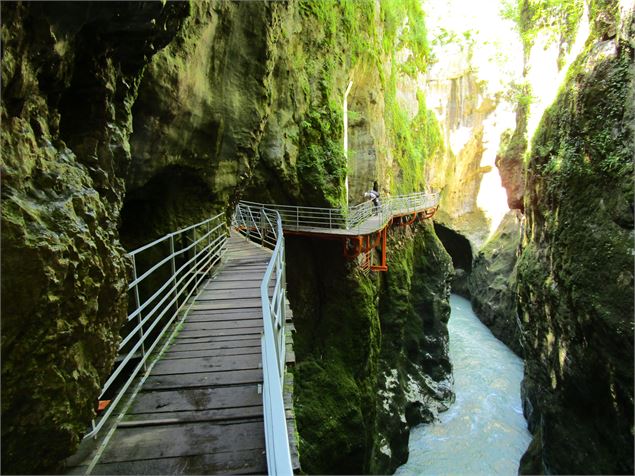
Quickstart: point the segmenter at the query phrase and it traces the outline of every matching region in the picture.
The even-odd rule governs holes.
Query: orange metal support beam
[[[369,270],[382,272],[388,270],[387,261],[387,230],[390,225],[395,225],[404,226],[414,224],[418,219],[420,220],[432,218],[439,206],[426,209],[420,212],[414,212],[411,218],[403,219],[410,215],[403,215],[396,217],[386,226],[381,230],[377,232],[376,238],[371,242],[371,238],[372,234],[367,235],[347,236],[331,234],[327,232],[321,233],[298,231],[284,230],[285,235],[291,235],[334,240],[341,240],[343,244],[343,256],[348,259],[356,259],[360,254],[369,252],[376,247],[381,245],[381,264],[377,265],[371,265]]]
[[[371,266],[371,271],[388,271],[387,260],[387,226],[381,232],[381,264],[379,265]]]

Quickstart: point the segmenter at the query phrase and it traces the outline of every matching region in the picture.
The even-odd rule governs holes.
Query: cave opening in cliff
[[[435,222],[434,225],[435,231],[446,250],[451,257],[453,265],[455,269],[462,269],[469,273],[472,268],[472,249],[469,241],[467,238],[450,228]]]
[[[145,185],[127,191],[121,213],[121,219],[119,231],[122,243],[127,250],[131,250],[163,235],[207,218],[213,214],[213,197],[199,171],[190,168],[170,166],[164,169],[152,177]]]

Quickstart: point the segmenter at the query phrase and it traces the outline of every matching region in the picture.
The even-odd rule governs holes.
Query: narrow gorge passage
[[[453,294],[450,299],[452,311],[448,325],[450,348],[450,358],[453,366],[455,401],[446,412],[440,414],[439,421],[431,425],[420,425],[411,430],[409,445],[410,456],[407,463],[398,468],[396,475],[447,474],[517,474],[519,462],[531,439],[522,411],[520,385],[523,374],[523,361],[492,335],[488,328],[482,324],[474,313],[468,300]]]

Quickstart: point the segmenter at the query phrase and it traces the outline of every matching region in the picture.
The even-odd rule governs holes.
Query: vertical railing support
[[[143,363],[144,370],[146,370],[145,347],[144,336],[142,322],[142,314],[140,311],[137,316],[137,319],[140,326],[139,331],[139,339],[142,343],[141,348]],[[140,308],[141,306],[138,284],[137,282],[134,287],[135,303],[135,310]],[[133,281],[136,281],[137,279],[136,256],[132,256],[133,266]]]
[[[260,222],[261,246],[265,247],[264,246],[265,244],[266,228],[266,219],[265,212],[264,208],[260,208]]]
[[[194,254],[194,262],[193,267],[195,276],[198,271],[198,246],[197,241],[196,228],[192,228],[192,239]]]
[[[171,233],[169,243],[170,241],[171,270],[171,274],[173,281],[173,288],[176,308],[178,309],[179,305],[179,299],[178,286],[176,276],[175,250],[174,241],[174,235]]]

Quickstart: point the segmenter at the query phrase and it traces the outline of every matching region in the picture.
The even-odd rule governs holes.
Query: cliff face
[[[510,211],[504,218],[496,232],[479,251],[475,257],[472,269],[468,279],[468,288],[474,310],[482,322],[489,327],[493,334],[504,343],[518,355],[522,356],[520,329],[516,307],[516,265],[518,248],[520,241],[521,225],[522,216],[517,211]]]
[[[628,474],[633,472],[633,171],[633,112],[634,97],[632,12],[622,10],[620,19],[619,5],[610,2],[591,2],[591,18],[595,19],[591,39],[570,70],[556,101],[547,111],[534,138],[527,171],[527,190],[525,196],[526,223],[518,266],[518,295],[523,331],[526,366],[523,388],[525,411],[534,439],[522,461],[521,472]]]
[[[405,461],[410,426],[423,422],[430,422],[439,410],[446,408],[452,397],[450,378],[451,367],[447,355],[447,330],[450,264],[449,257],[436,237],[429,223],[392,231],[389,236],[389,272],[362,275],[353,264],[342,259],[341,243],[301,238],[288,239],[289,258],[288,277],[290,297],[294,309],[296,365],[295,369],[296,419],[301,440],[300,451],[303,470],[311,474],[354,473],[388,474]]]
[[[449,299],[452,268],[450,257],[437,237],[431,223],[423,224],[394,230],[388,244],[390,250],[389,271],[381,279],[379,297],[379,311],[381,334],[381,343],[378,365],[378,393],[377,406],[378,416],[375,423],[373,447],[370,469],[373,474],[390,474],[400,465],[406,462],[410,428],[420,423],[432,423],[439,412],[446,410],[453,400],[451,366],[448,355],[448,334],[446,325],[450,315]]]
[[[354,193],[365,190],[372,175],[386,192],[424,186],[421,163],[439,147],[423,96],[409,117],[397,101],[397,85],[407,75],[421,75],[426,59],[422,13],[417,2],[406,2],[404,8],[367,2],[223,2],[161,3],[2,4],[2,146],[3,150],[2,189],[2,457],[4,472],[48,472],[75,449],[94,414],[97,395],[117,352],[119,326],[126,315],[128,266],[124,251],[218,211],[230,211],[237,198],[332,207],[344,203],[347,165],[343,149],[342,96],[351,77],[356,85],[349,99],[358,116],[351,117],[351,168],[377,158],[374,170],[351,176]],[[297,408],[303,464],[326,471],[388,470],[403,460],[407,423],[417,423],[437,406],[428,397],[446,401],[451,394],[428,379],[443,381],[449,368],[444,356],[448,260],[430,228],[419,226],[395,241],[395,275],[364,277],[342,259],[339,245],[289,240],[289,270],[304,271],[305,257],[317,249],[310,279],[289,280],[291,303],[298,320]],[[425,322],[427,336],[406,336],[387,351],[381,338],[382,327],[391,328],[390,303],[401,275],[409,301],[408,326]],[[378,429],[384,413],[406,416],[390,430]],[[387,409],[377,398],[378,387],[392,393]],[[394,57],[397,43],[414,54]],[[328,467],[332,448],[344,456]],[[397,367],[398,383],[385,378]],[[329,289],[336,298],[330,302],[323,290]],[[383,278],[391,292],[383,298]],[[414,358],[424,348],[430,357]],[[396,455],[385,458],[386,446]]]
[[[118,239],[117,222],[123,202],[125,173],[130,163],[131,112],[142,71],[152,54],[171,40],[187,10],[187,4],[70,4],[63,10],[58,5],[2,3],[2,11],[2,215],[2,459],[4,472],[48,472],[75,446],[93,414],[101,383],[107,377],[117,349],[119,328],[125,316],[128,264]]]

